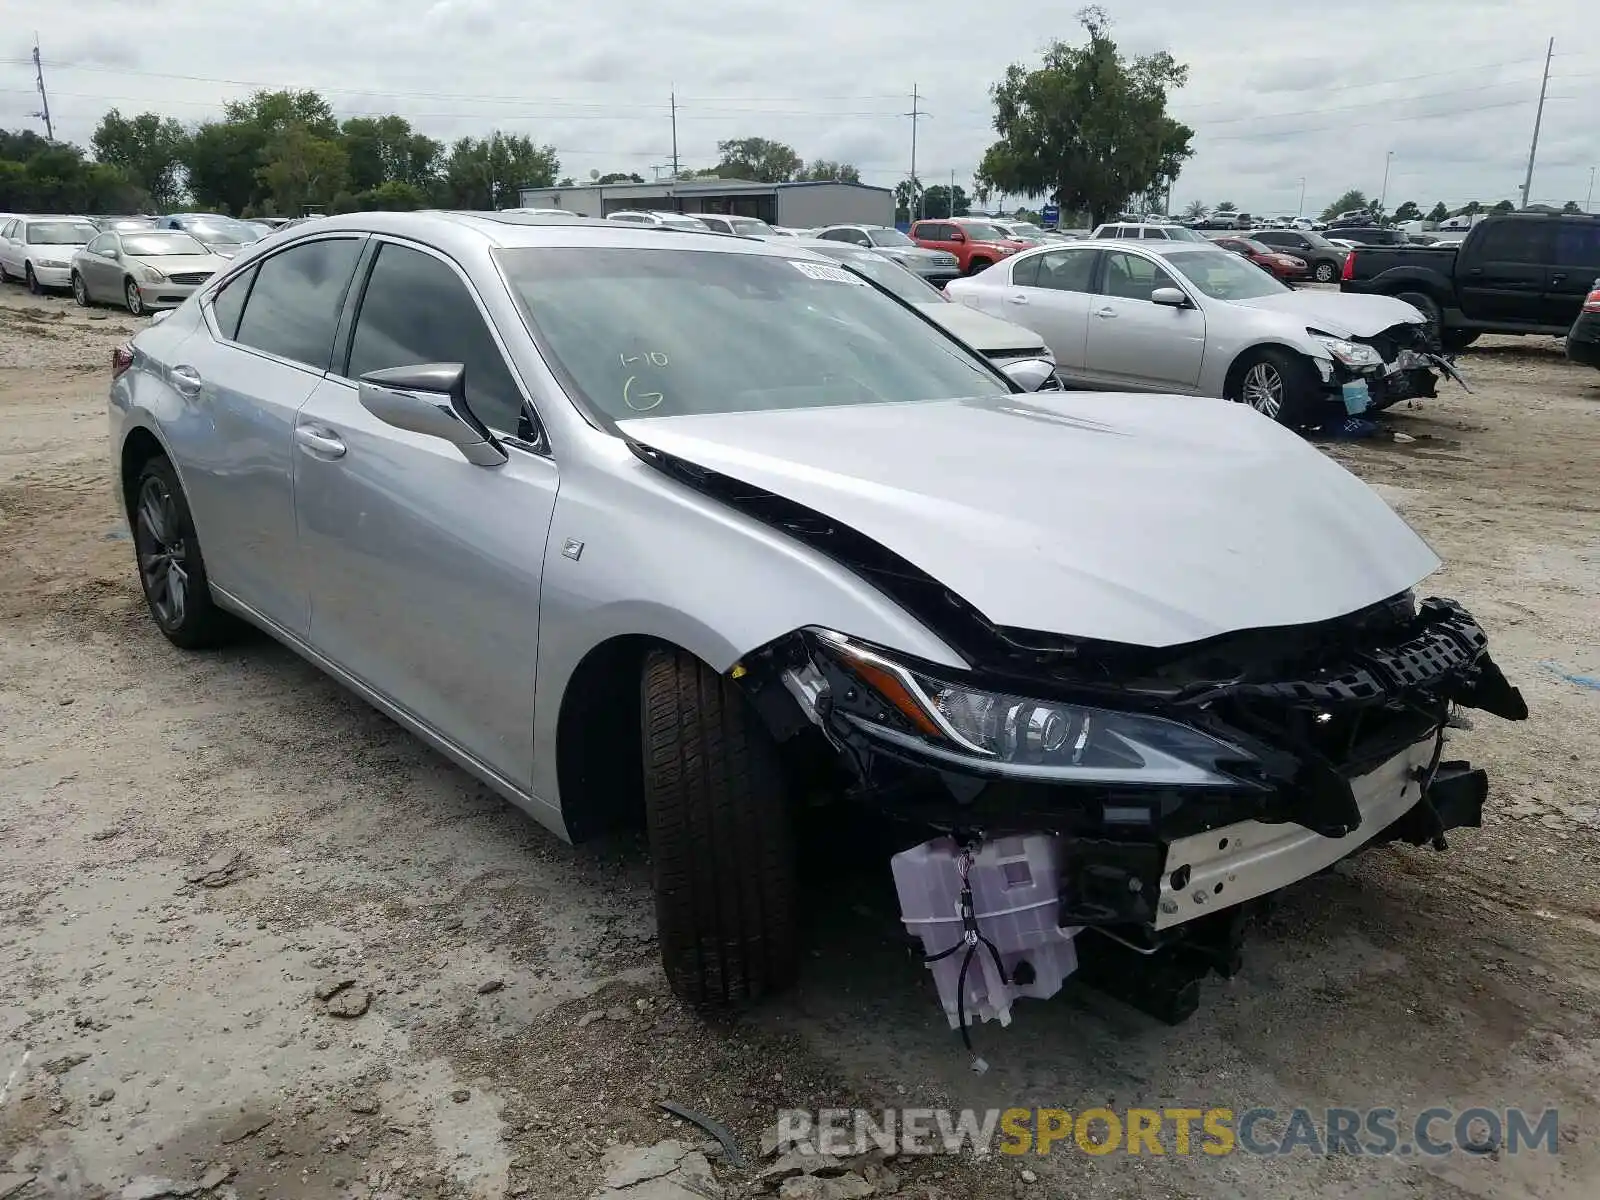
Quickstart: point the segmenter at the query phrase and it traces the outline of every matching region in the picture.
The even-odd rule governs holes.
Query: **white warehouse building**
[[[520,205],[525,208],[559,208],[582,216],[601,217],[624,210],[679,211],[690,214],[703,212],[755,217],[777,226],[807,228],[840,223],[894,225],[895,199],[891,189],[854,183],[832,182],[767,183],[710,178],[641,183],[620,183],[520,189]]]

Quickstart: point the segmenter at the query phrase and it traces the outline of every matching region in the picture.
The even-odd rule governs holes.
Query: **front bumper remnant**
[[[1016,663],[1029,659],[1036,689],[1089,696],[1083,703],[1116,705],[1105,680],[1115,678],[1125,706],[1181,723],[1249,752],[1234,785],[1091,785],[1002,777],[989,762],[965,770],[950,753],[920,753],[914,729],[872,730],[872,683],[812,642],[803,663],[774,675],[809,718],[810,729],[835,745],[861,799],[930,831],[931,839],[893,859],[905,928],[923,944],[951,1025],[1010,1018],[1012,999],[1050,995],[1073,973],[1169,1021],[1192,1012],[1196,983],[1207,971],[1236,971],[1248,916],[1278,892],[1362,850],[1397,840],[1446,850],[1448,830],[1480,825],[1488,777],[1465,762],[1442,760],[1451,708],[1475,708],[1516,721],[1527,716],[1526,704],[1487,653],[1487,637],[1454,601],[1402,597],[1317,626],[1251,631],[1165,652],[1085,644],[1069,647],[1002,629],[1017,654],[978,662],[979,682],[1022,690]],[[963,879],[974,898],[964,921]]]

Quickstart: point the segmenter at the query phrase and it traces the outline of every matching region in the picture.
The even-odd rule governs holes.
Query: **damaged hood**
[[[618,424],[626,438],[806,506],[852,528],[908,560],[1000,625],[1151,647],[1181,644],[1236,630],[1314,622],[1345,614],[1410,588],[1439,565],[1434,553],[1373,491],[1298,436],[1244,406],[1203,398],[1083,392],[1020,394],[998,399],[830,407],[637,419]]]
[[[1284,314],[1325,333],[1341,338],[1374,336],[1396,325],[1404,323],[1421,324],[1424,318],[1413,306],[1391,297],[1314,291],[1304,289],[1230,302],[1241,306]]]

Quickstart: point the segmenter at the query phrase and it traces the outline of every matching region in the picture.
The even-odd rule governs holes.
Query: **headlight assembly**
[[[1249,786],[1234,771],[1255,760],[1246,751],[1201,731],[1162,717],[1070,702],[1030,698],[937,679],[835,634],[818,631],[820,646],[849,675],[872,693],[868,698],[853,690],[843,699],[867,702],[834,704],[837,715],[863,733],[906,750],[982,773],[1052,782],[1139,786]]]
[[[1358,368],[1382,365],[1382,358],[1374,348],[1364,344],[1356,343],[1326,335],[1312,334],[1314,338],[1326,348],[1334,358],[1345,366]]]

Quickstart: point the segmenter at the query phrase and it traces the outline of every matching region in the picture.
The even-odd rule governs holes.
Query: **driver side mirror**
[[[499,466],[509,459],[486,428],[472,415],[465,402],[465,367],[459,363],[430,363],[374,371],[362,376],[357,392],[361,405],[378,419],[394,427],[442,439],[454,445],[469,462],[479,466]]]
[[[1008,378],[1025,392],[1037,392],[1054,377],[1056,368],[1053,362],[1043,359],[1025,359],[1006,363],[1001,369]]]
[[[1177,308],[1186,308],[1190,306],[1190,301],[1186,295],[1181,289],[1174,287],[1157,287],[1151,292],[1150,299],[1152,303]]]

